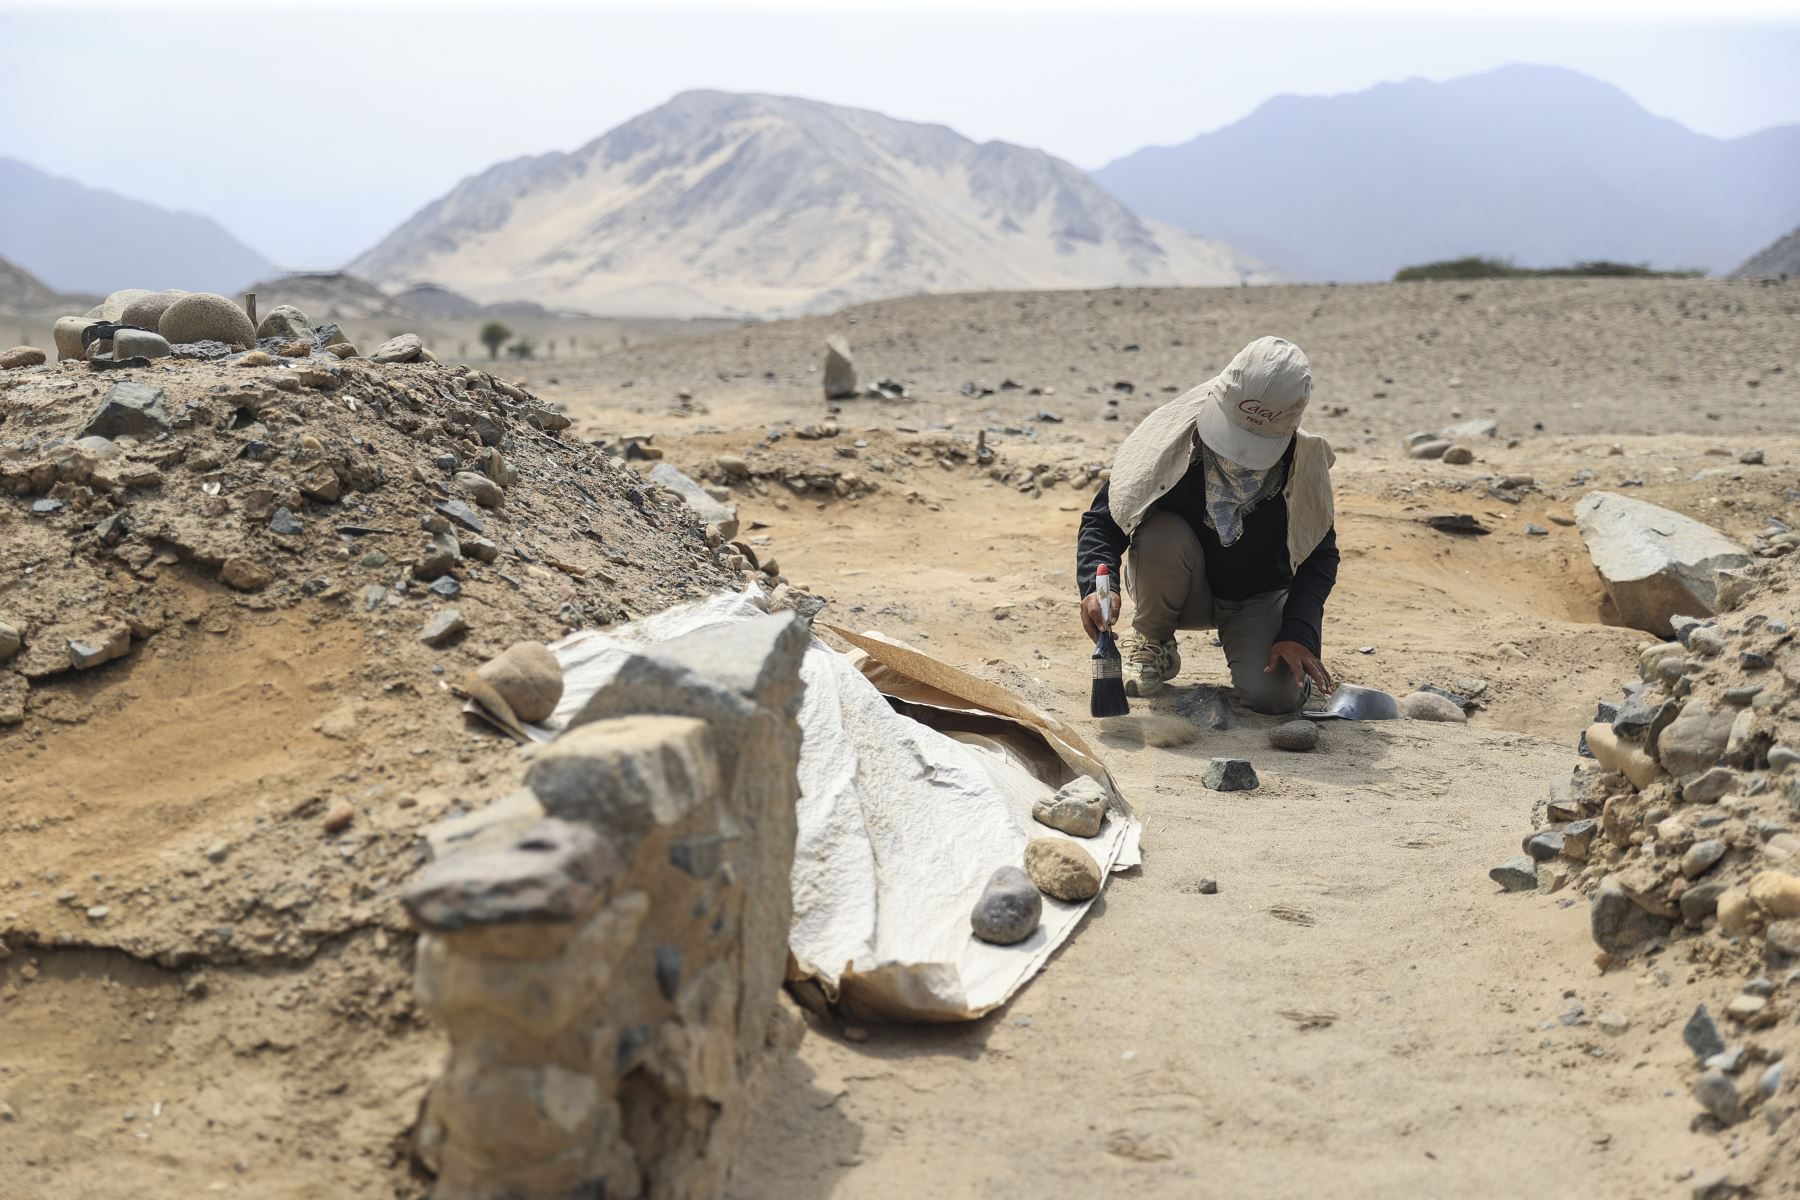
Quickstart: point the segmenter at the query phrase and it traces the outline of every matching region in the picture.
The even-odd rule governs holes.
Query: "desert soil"
[[[644,432],[675,466],[714,479],[719,454],[741,455],[757,473],[854,474],[878,490],[852,500],[765,484],[736,490],[747,540],[795,583],[829,599],[831,620],[904,638],[1083,725],[1145,822],[1145,866],[1118,877],[1049,968],[998,1014],[956,1029],[895,1029],[815,1020],[782,1072],[734,1194],[759,1197],[946,1195],[1502,1195],[1527,1178],[1548,1193],[1659,1197],[1757,1152],[1760,1130],[1697,1127],[1680,1027],[1694,1005],[1737,989],[1675,952],[1600,972],[1578,895],[1498,895],[1486,869],[1511,855],[1598,699],[1614,699],[1647,636],[1614,625],[1578,534],[1558,521],[1587,489],[1624,487],[1748,539],[1772,517],[1795,520],[1800,288],[1696,281],[1517,283],[988,295],[891,301],[824,317],[655,342],[587,362],[531,365],[529,386],[597,440]],[[415,1195],[404,1132],[439,1047],[404,998],[409,943],[398,921],[368,919],[297,962],[264,956],[171,972],[114,949],[45,947],[0,963],[0,1096],[17,1114],[0,1128],[0,1190],[24,1178],[26,1196]],[[1326,658],[1340,679],[1402,692],[1425,682],[1487,681],[1472,724],[1332,726],[1311,756],[1268,750],[1261,717],[1175,747],[1146,744],[1138,723],[1092,724],[1072,578],[1074,528],[1092,493],[1067,479],[1106,463],[1132,422],[1266,332],[1294,338],[1314,360],[1313,428],[1334,441],[1343,569],[1327,613]],[[71,723],[0,735],[6,818],[68,802],[49,785],[93,778],[116,790],[147,760],[164,779],[192,772],[214,797],[290,770],[354,770],[311,726],[357,694],[357,748],[403,736],[427,750],[428,779],[383,756],[383,786],[435,788],[421,812],[370,806],[397,835],[503,777],[506,753],[467,731],[434,683],[387,689],[354,635],[271,623],[226,663],[193,644],[132,668],[126,704],[102,680]],[[107,878],[146,855],[104,817],[59,824],[57,862]],[[850,338],[862,377],[904,381],[909,399],[822,402],[817,364],[829,333]],[[1403,435],[1485,416],[1500,426],[1463,467],[1408,460]],[[1213,794],[1198,782],[1211,755],[1252,757],[1263,786],[1250,794]],[[999,470],[1063,479],[1025,491],[947,453],[985,431]],[[1226,681],[1208,634],[1183,634],[1183,684]],[[1471,513],[1494,532],[1472,539],[1432,531],[1419,517]],[[397,879],[361,880],[360,908],[394,916]],[[128,734],[154,703],[170,732],[150,745]],[[196,856],[207,840],[195,817],[179,853]],[[1137,711],[1169,713],[1180,690]],[[255,805],[222,810],[247,825]],[[24,907],[22,883],[0,905]]]

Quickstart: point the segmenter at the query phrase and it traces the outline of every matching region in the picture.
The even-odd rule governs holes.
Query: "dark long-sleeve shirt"
[[[1205,484],[1202,466],[1197,459],[1180,481],[1154,504],[1151,511],[1169,511],[1185,520],[1201,542],[1207,579],[1215,598],[1238,601],[1276,589],[1288,589],[1278,641],[1294,641],[1319,654],[1324,604],[1335,584],[1340,557],[1333,527],[1296,570],[1291,565],[1287,543],[1287,511],[1284,497],[1277,491],[1245,514],[1243,533],[1233,545],[1225,547],[1205,520]],[[1116,577],[1130,539],[1112,518],[1109,506],[1109,485],[1103,485],[1080,523],[1077,557],[1077,583],[1083,598],[1093,591],[1096,568],[1104,562]],[[1283,466],[1291,468],[1293,453],[1291,445]]]

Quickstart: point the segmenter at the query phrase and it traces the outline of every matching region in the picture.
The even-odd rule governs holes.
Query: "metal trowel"
[[[1324,707],[1316,711],[1302,711],[1302,717],[1315,720],[1381,721],[1398,719],[1400,715],[1397,702],[1393,696],[1377,689],[1339,683]]]

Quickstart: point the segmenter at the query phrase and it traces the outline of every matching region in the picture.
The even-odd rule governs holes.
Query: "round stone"
[[[82,335],[85,330],[97,323],[97,318],[82,316],[64,316],[56,321],[53,331],[53,336],[59,360],[70,359],[80,359],[84,357],[84,348],[82,344]]]
[[[1310,752],[1319,745],[1320,734],[1317,724],[1308,720],[1296,720],[1277,726],[1269,731],[1269,741],[1272,748],[1294,752]]]
[[[1035,838],[1026,847],[1025,860],[1026,873],[1040,891],[1057,899],[1073,903],[1085,901],[1096,895],[1100,889],[1101,875],[1098,864],[1083,848],[1064,838]]]
[[[1416,691],[1402,698],[1399,706],[1407,718],[1415,720],[1455,723],[1465,723],[1467,718],[1462,708],[1446,697],[1430,692]]]
[[[987,942],[1000,945],[1013,945],[1028,938],[1039,926],[1042,909],[1042,895],[1025,871],[1015,866],[1003,866],[994,872],[971,912],[971,926],[975,937]]]
[[[1442,454],[1442,462],[1451,465],[1466,465],[1474,462],[1474,453],[1470,448],[1460,445],[1452,445]]]
[[[228,344],[253,345],[256,339],[256,332],[248,317],[236,303],[219,294],[200,293],[180,298],[163,313],[159,328],[161,335],[174,345],[212,340]]]
[[[122,320],[124,311],[135,301],[153,293],[144,289],[123,289],[112,293],[86,314],[89,318],[113,322]]]
[[[46,362],[47,356],[43,350],[29,346],[19,346],[0,354],[0,369],[16,369],[39,365]]]
[[[174,303],[189,293],[177,289],[146,294],[135,299],[125,307],[118,320],[122,323],[153,332],[159,330],[162,316]]]
[[[293,306],[282,304],[270,309],[257,326],[256,335],[260,338],[279,338],[284,340],[303,339],[310,341],[311,327],[310,320],[304,312]]]
[[[543,644],[520,641],[478,669],[476,673],[505,701],[519,720],[525,722],[539,722],[550,716],[561,697],[563,689],[562,671],[554,655]]]

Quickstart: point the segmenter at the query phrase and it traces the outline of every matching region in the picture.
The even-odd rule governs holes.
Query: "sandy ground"
[[[1087,667],[1071,586],[1073,533],[1089,494],[1051,489],[1034,498],[975,473],[922,468],[856,505],[748,496],[742,506],[790,578],[832,599],[836,620],[905,637],[1084,724],[1145,821],[1145,867],[1115,879],[1085,925],[1041,977],[997,1015],[958,1030],[812,1027],[781,1082],[736,1196],[1085,1195],[1503,1195],[1532,1163],[1549,1194],[1667,1196],[1695,1174],[1726,1168],[1755,1132],[1697,1133],[1679,1024],[1719,983],[1674,957],[1599,973],[1580,896],[1500,896],[1485,870],[1515,851],[1551,779],[1573,765],[1572,737],[1629,674],[1645,635],[1607,625],[1604,595],[1575,530],[1555,523],[1589,487],[1623,485],[1745,537],[1791,507],[1796,292],[1690,283],[1687,290],[1575,285],[1455,289],[1392,288],[967,298],[870,306],[850,316],[650,348],[567,402],[594,430],[653,429],[672,462],[698,473],[720,452],[814,461],[858,437],[888,458],[893,430],[986,429],[1008,464],[1104,462],[1134,416],[1265,330],[1293,336],[1314,355],[1317,427],[1347,450],[1336,471],[1344,565],[1327,617],[1327,657],[1340,679],[1400,690],[1484,678],[1486,708],[1471,725],[1334,726],[1311,757],[1268,750],[1262,718],[1177,748],[1152,747],[1085,719]],[[809,361],[825,331],[848,332],[865,367],[911,383],[912,403],[844,402],[836,440],[768,443],[764,431],[823,418]],[[1410,462],[1397,447],[1403,432],[1488,414],[1502,427],[1469,467]],[[1199,777],[1215,753],[1251,756],[1264,785],[1249,795],[1208,792]],[[1209,634],[1184,634],[1184,683],[1227,681]],[[1438,512],[1471,512],[1496,532],[1456,539],[1417,522]],[[1523,472],[1537,479],[1516,505],[1497,498],[1484,479]],[[1119,378],[1136,383],[1119,424],[1097,419]],[[1027,385],[971,400],[962,381]],[[1755,444],[1771,466],[1739,467],[1733,452]],[[1625,1033],[1601,1032],[1600,1014],[1625,1016]],[[1040,407],[1066,417],[1061,425],[1030,421]],[[884,367],[902,346],[914,371]]]
[[[1771,517],[1795,520],[1800,289],[1698,281],[1525,283],[1005,295],[891,301],[842,314],[638,345],[599,359],[522,369],[590,437],[649,431],[671,462],[698,475],[727,451],[760,464],[857,473],[880,488],[860,501],[740,493],[746,535],[794,581],[831,599],[830,619],[903,637],[1084,724],[1145,821],[1145,867],[1115,879],[1075,938],[1007,1009],[961,1029],[906,1030],[814,1023],[788,1063],[736,1186],[737,1197],[1094,1195],[1506,1195],[1528,1185],[1553,1195],[1659,1196],[1753,1148],[1759,1131],[1696,1132],[1678,1028],[1696,1001],[1737,987],[1674,954],[1600,974],[1579,896],[1498,896],[1485,871],[1513,853],[1552,777],[1573,765],[1573,736],[1630,673],[1643,635],[1614,627],[1576,531],[1554,522],[1589,488],[1624,486],[1747,538]],[[307,959],[162,969],[111,950],[15,952],[0,972],[0,1197],[416,1196],[404,1136],[440,1048],[406,994],[411,955],[388,877],[370,878],[350,856],[320,887],[342,890],[361,917]],[[1341,679],[1399,690],[1475,677],[1489,684],[1473,725],[1334,727],[1311,757],[1267,750],[1260,719],[1168,749],[1086,722],[1087,663],[1072,588],[1073,530],[1092,489],[1022,491],[938,452],[984,431],[1003,471],[1102,465],[1134,420],[1268,331],[1295,338],[1312,356],[1318,383],[1309,426],[1333,439],[1344,567],[1326,619],[1326,658]],[[225,655],[198,628],[116,681],[72,684],[66,720],[0,737],[0,831],[15,845],[30,819],[50,831],[58,879],[0,895],[0,910],[154,882],[164,918],[213,905],[208,843],[251,837],[281,795],[397,788],[369,811],[391,834],[488,793],[508,771],[505,748],[468,732],[432,683],[401,687],[352,632],[240,614]],[[828,333],[849,335],[864,375],[904,380],[910,399],[846,401],[835,437],[801,440],[798,430],[834,417],[819,395],[818,356]],[[1469,466],[1411,462],[1398,448],[1404,433],[1487,415],[1501,427]],[[1264,779],[1256,793],[1217,795],[1198,783],[1210,755],[1249,755]],[[1184,634],[1184,684],[1226,680],[1207,634]],[[1495,531],[1475,540],[1432,532],[1418,517],[1472,513]],[[314,726],[351,704],[355,738],[327,739]],[[429,748],[415,769],[393,767],[398,743]],[[384,773],[358,781],[358,763],[383,746]],[[179,830],[178,851],[154,853],[163,824]],[[1600,1032],[1602,1013],[1628,1018],[1623,1035]],[[1505,474],[1531,474],[1531,487],[1494,489]],[[98,795],[133,796],[106,820]]]

